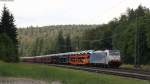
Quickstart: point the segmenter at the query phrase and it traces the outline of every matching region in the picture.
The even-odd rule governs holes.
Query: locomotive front
[[[108,65],[114,67],[119,67],[121,64],[121,60],[120,51],[118,50],[106,50],[108,58]]]

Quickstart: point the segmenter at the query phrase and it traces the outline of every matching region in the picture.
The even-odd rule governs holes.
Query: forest
[[[126,12],[119,17],[115,18],[106,24],[96,25],[55,25],[39,27],[34,27],[32,26],[24,28],[18,28],[17,33],[18,31],[19,49],[19,56],[34,56],[50,54],[55,53],[59,53],[75,51],[88,50],[96,50],[115,49],[120,50],[121,54],[122,60],[125,63],[133,64],[135,56],[137,56],[138,63],[143,64],[150,64],[150,10],[147,8],[140,5],[138,8],[134,9],[128,8]]]

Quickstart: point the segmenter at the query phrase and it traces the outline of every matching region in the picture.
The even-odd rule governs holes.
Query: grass
[[[128,64],[124,64],[120,67],[126,68],[130,68],[130,69],[134,68],[134,65]],[[140,65],[141,69],[145,70],[149,70],[150,72],[150,65],[141,65],[141,67]]]
[[[141,80],[130,78],[121,77],[117,76],[101,74],[92,73],[84,71],[68,69],[55,67],[45,65],[33,64],[21,64],[23,63],[16,64],[6,63],[0,62],[0,76],[5,77],[17,77],[30,78],[44,80],[53,81],[57,80],[61,82],[63,83],[61,84],[134,84],[150,84],[150,81],[145,80]]]

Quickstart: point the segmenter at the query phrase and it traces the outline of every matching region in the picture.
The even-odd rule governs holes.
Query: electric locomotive
[[[90,64],[97,65],[98,65],[101,66],[99,65],[114,67],[119,67],[121,64],[121,59],[119,50],[106,50],[104,51],[96,51],[91,54],[89,60],[90,60]]]

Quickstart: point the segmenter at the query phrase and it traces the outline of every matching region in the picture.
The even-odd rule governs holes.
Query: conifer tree
[[[56,45],[57,49],[57,51],[55,52],[61,53],[65,52],[65,46],[66,48],[65,42],[62,31],[60,31],[58,36]]]
[[[70,36],[71,35],[67,35],[66,40],[66,51],[68,52],[72,51],[71,41]]]
[[[8,55],[12,57],[10,58],[13,58],[13,60],[9,60],[7,61],[14,62],[18,62],[19,61],[18,54],[18,48],[17,33],[16,31],[17,29],[14,23],[14,17],[13,16],[5,6],[4,7],[2,13],[1,21],[0,28],[0,33],[3,34],[7,34],[4,36],[8,36],[8,37],[10,40],[12,45],[14,46],[12,50],[14,54],[12,54]],[[3,39],[5,39],[4,37]],[[7,43],[6,45],[8,45]]]

